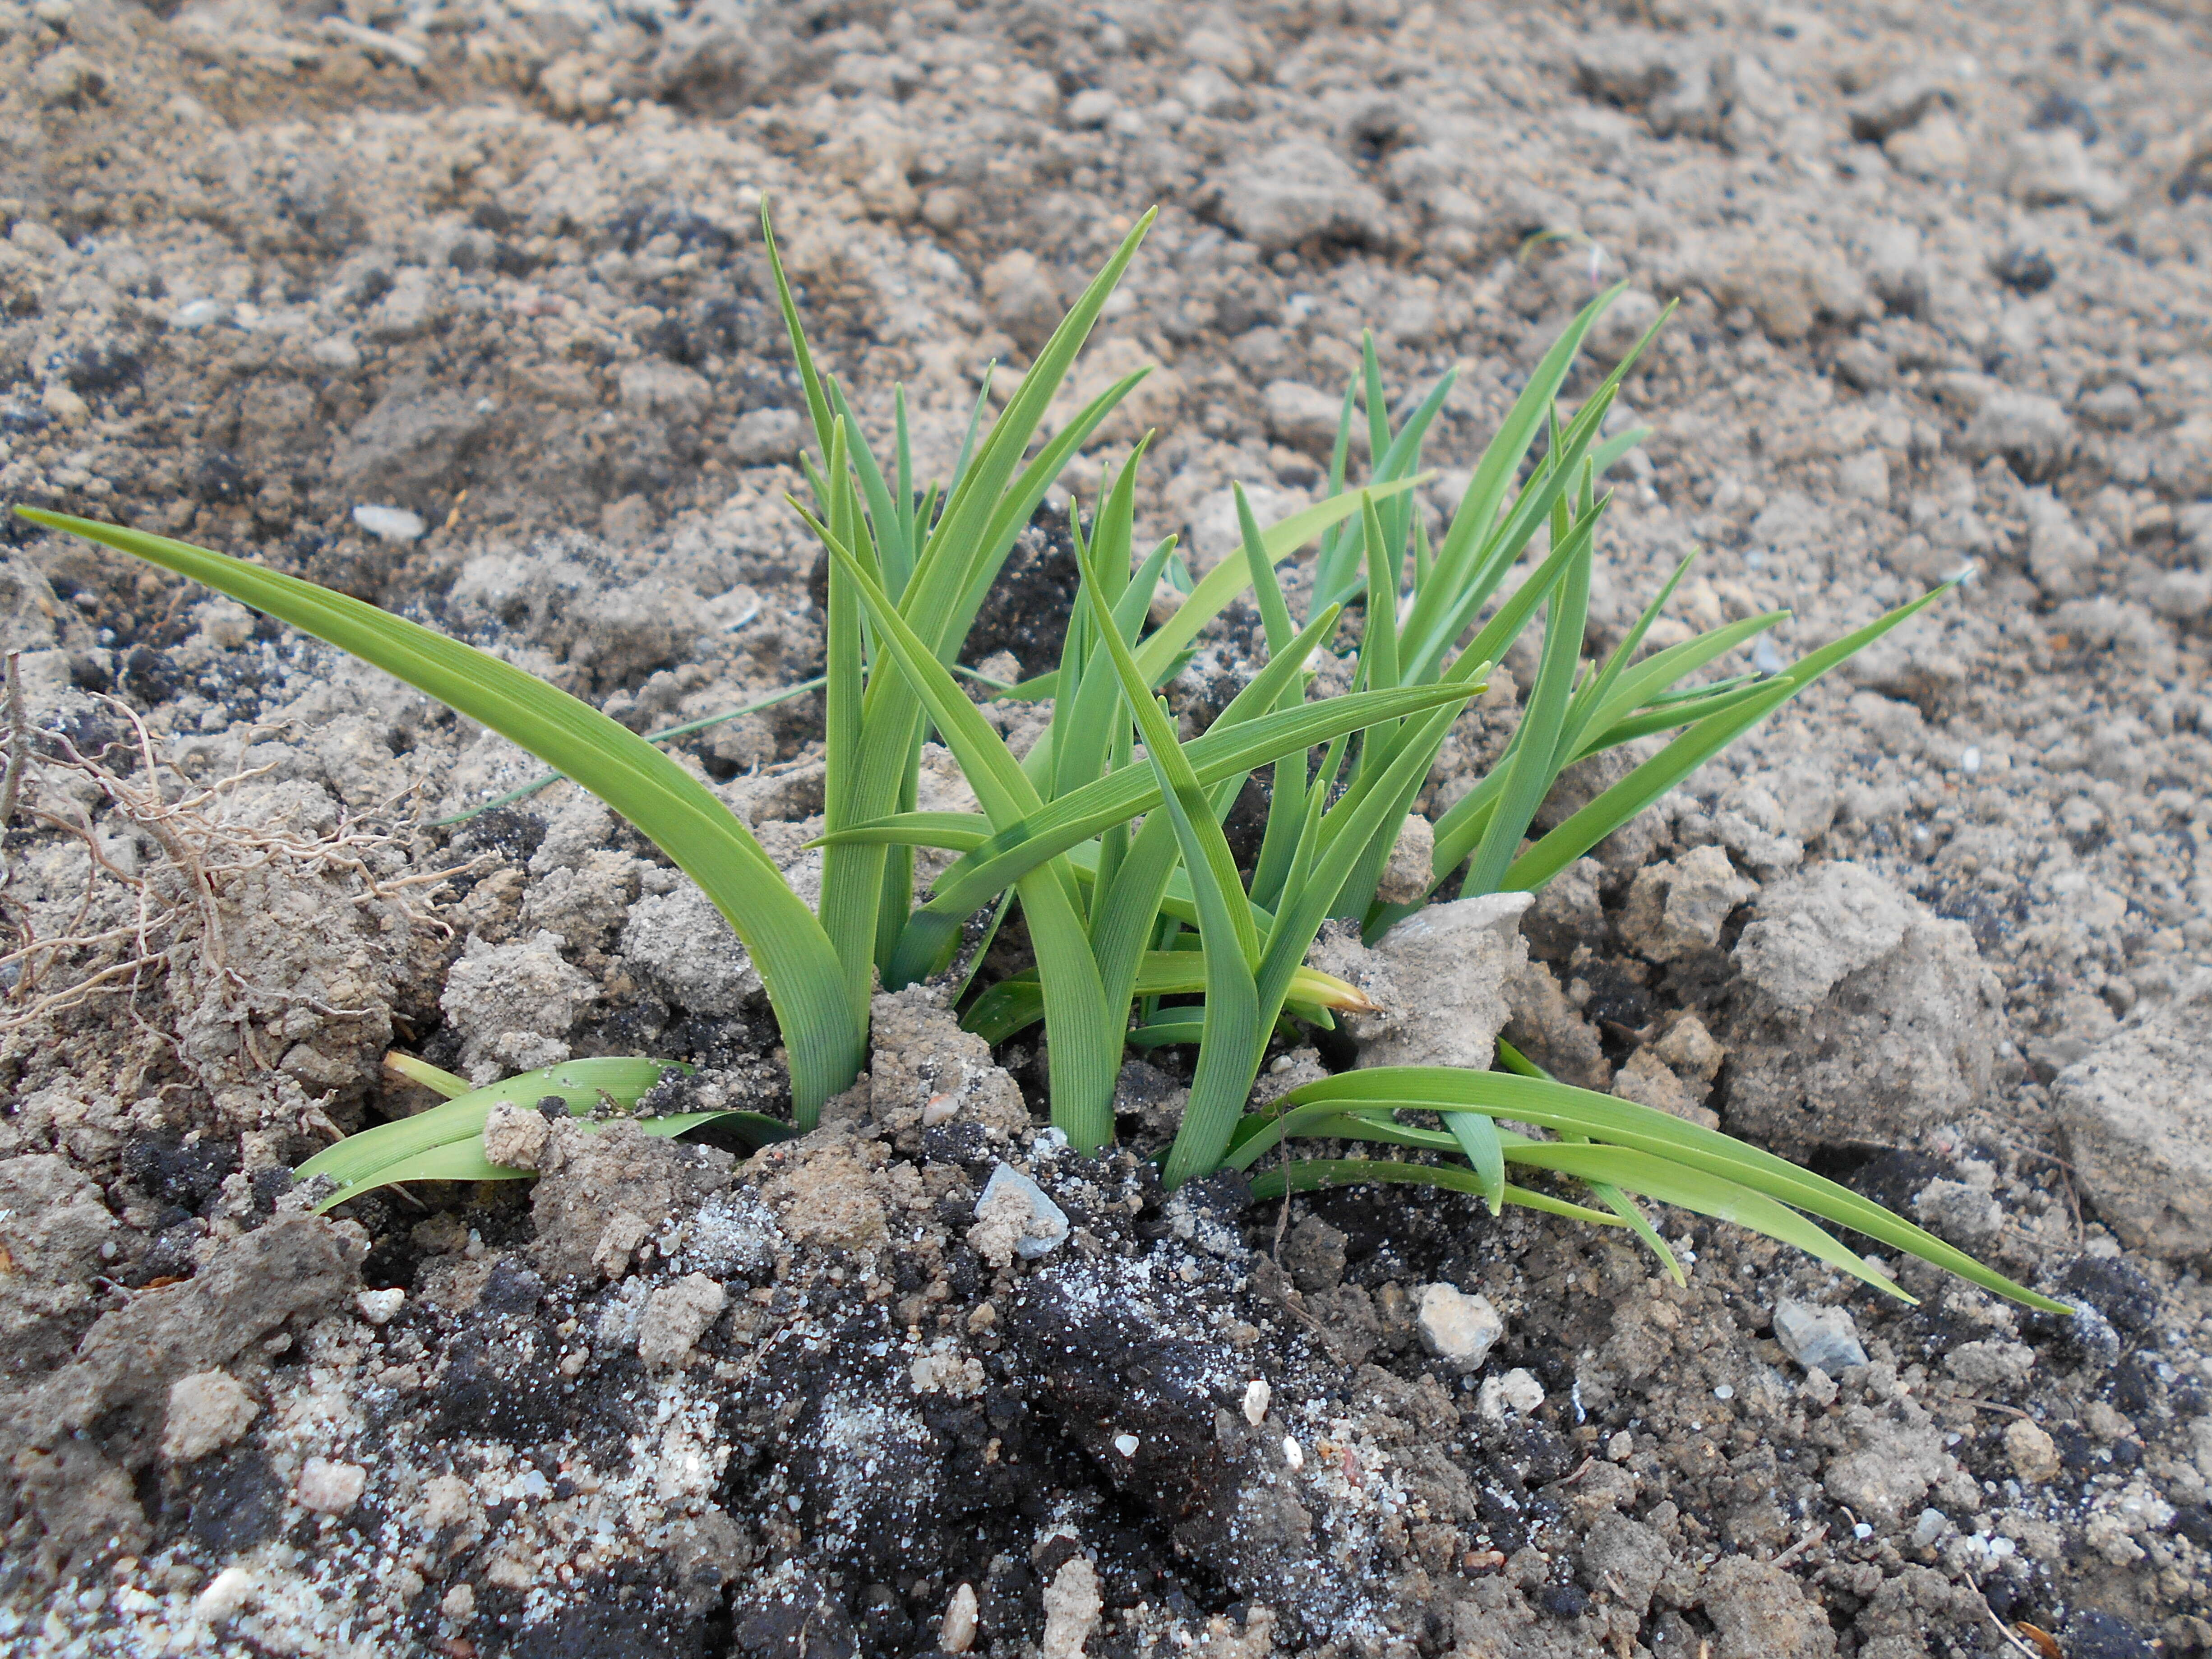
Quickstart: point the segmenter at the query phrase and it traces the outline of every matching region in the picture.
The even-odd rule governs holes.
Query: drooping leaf
[[[46,527],[73,533],[191,578],[369,662],[514,742],[606,803],[659,846],[712,900],[749,948],[775,1011],[789,1055],[795,1107],[802,1124],[811,1124],[823,1102],[848,1085],[866,1057],[865,1029],[843,993],[841,971],[826,934],[746,827],[695,777],[669,757],[606,716],[511,665],[343,594],[171,538],[51,512],[18,507],[18,514]]]

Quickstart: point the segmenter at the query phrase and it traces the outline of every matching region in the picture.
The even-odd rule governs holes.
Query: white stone
[[[1067,125],[1077,129],[1096,128],[1105,125],[1121,107],[1120,98],[1108,89],[1093,88],[1077,94],[1066,106],[1063,114]]]
[[[1247,1422],[1255,1426],[1259,1425],[1266,1418],[1272,1399],[1272,1387],[1263,1379],[1256,1379],[1249,1385],[1243,1401],[1243,1412]]]
[[[398,1286],[385,1289],[361,1291],[356,1297],[356,1308],[362,1320],[368,1324],[380,1327],[388,1323],[399,1313],[406,1300],[406,1291]]]
[[[261,1408],[241,1383],[218,1369],[180,1377],[170,1389],[161,1450],[164,1459],[173,1463],[189,1462],[236,1442],[244,1433]]]
[[[359,1502],[366,1487],[367,1472],[362,1466],[316,1457],[307,1459],[295,1484],[295,1497],[302,1506],[317,1512],[336,1516],[349,1512]]]
[[[1425,1351],[1461,1370],[1472,1370],[1480,1366],[1504,1331],[1503,1321],[1487,1298],[1480,1295],[1469,1297],[1449,1284],[1433,1283],[1420,1288],[1415,1327]]]
[[[419,539],[426,532],[426,524],[419,515],[407,509],[383,505],[362,503],[353,507],[351,516],[357,526],[382,540],[404,544]]]
[[[938,1645],[942,1651],[951,1654],[966,1653],[971,1649],[978,1630],[978,1601],[972,1585],[963,1582],[954,1589],[939,1626]]]
[[[1546,1394],[1533,1375],[1524,1369],[1516,1368],[1501,1375],[1485,1379],[1478,1394],[1478,1411],[1486,1420],[1501,1424],[1509,1414],[1528,1417],[1542,1405]]]
[[[233,1565],[222,1571],[208,1583],[193,1602],[194,1617],[210,1623],[220,1623],[234,1616],[247,1604],[257,1587],[253,1574],[243,1567]]]
[[[212,299],[203,298],[185,302],[172,312],[167,319],[168,326],[179,331],[195,331],[221,319],[226,313],[226,307],[222,302]]]

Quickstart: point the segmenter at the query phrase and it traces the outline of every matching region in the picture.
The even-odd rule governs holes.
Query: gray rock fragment
[[[1065,1242],[1070,1231],[1066,1214],[1034,1180],[1003,1162],[997,1164],[975,1207],[978,1224],[968,1234],[969,1243],[988,1262],[1003,1267],[1015,1254],[1028,1261],[1041,1258]]]
[[[2053,1097],[2077,1182],[2105,1221],[2128,1247],[2173,1261],[2212,1253],[2212,1103],[2203,1082],[2212,1065],[2212,972],[2201,972],[2191,977],[2168,1002],[2142,1012],[2057,1077]]]
[[[1656,962],[1668,962],[1713,946],[1729,913],[1759,891],[1756,884],[1735,871],[1726,851],[1714,845],[1693,848],[1678,860],[1648,866],[1632,883],[1620,925],[1624,939],[1638,952]]]
[[[488,1114],[481,1136],[487,1161],[506,1168],[535,1170],[551,1129],[548,1120],[533,1108],[504,1101],[493,1106]]]
[[[2021,478],[2033,482],[2046,479],[2061,471],[2073,451],[2074,424],[2061,404],[2049,397],[2004,386],[1990,393],[1969,422],[1961,445],[1967,454],[1977,460],[2001,455]]]
[[[560,936],[541,930],[529,939],[492,946],[471,936],[462,957],[449,972],[441,1003],[448,1020],[463,1036],[460,1070],[482,1085],[503,1075],[556,1064],[570,1055],[566,1036],[586,1007],[600,1000],[600,988],[562,957]]]
[[[791,461],[796,456],[805,437],[804,422],[796,410],[776,408],[763,408],[744,413],[733,424],[726,442],[732,459],[743,466],[761,466]]]
[[[734,1016],[763,994],[762,983],[747,950],[726,920],[701,890],[687,883],[668,894],[646,896],[632,907],[620,937],[620,950],[635,971],[675,1005],[695,1013],[720,1017]]]
[[[468,398],[453,389],[429,390],[420,376],[398,379],[378,403],[346,435],[332,456],[331,471],[340,483],[364,495],[384,495],[422,507],[434,505],[433,498],[449,489],[488,435],[489,422]]]
[[[1376,898],[1382,903],[1415,903],[1425,898],[1435,878],[1433,869],[1434,831],[1429,820],[1417,813],[1407,816],[1376,886]]]
[[[1911,1206],[1920,1224],[1944,1238],[1970,1249],[1979,1249],[1996,1238],[2003,1225],[2003,1212],[1992,1191],[1968,1182],[1939,1179],[1929,1182],[1913,1199]]]
[[[1333,448],[1341,416],[1341,399],[1308,384],[1279,379],[1267,385],[1262,394],[1266,421],[1270,434],[1286,445],[1325,455]],[[1353,422],[1355,438],[1364,436],[1358,418]]]
[[[1854,137],[1863,142],[1880,143],[1916,124],[1938,105],[1956,101],[1948,77],[1924,68],[1914,68],[1894,74],[1852,100],[1847,107]]]
[[[727,1298],[724,1285],[703,1273],[694,1273],[653,1291],[647,1304],[636,1339],[639,1357],[648,1368],[667,1369],[680,1365],[725,1308]]]
[[[0,1370],[12,1370],[25,1361],[25,1337],[42,1322],[72,1312],[89,1304],[90,1285],[117,1231],[117,1223],[103,1205],[99,1187],[56,1154],[35,1153],[0,1161],[0,1252],[4,1252],[9,1267],[0,1273],[0,1339],[11,1352],[0,1361]]]
[[[1305,139],[1279,144],[1230,174],[1223,182],[1219,198],[1221,217],[1242,237],[1272,253],[1317,238],[1376,246],[1390,240],[1388,210],[1382,196],[1331,149]]]
[[[1309,964],[1355,984],[1379,1006],[1379,1013],[1346,1012],[1341,1020],[1360,1049],[1360,1066],[1440,1065],[1487,1069],[1494,1054],[1496,1036],[1510,1016],[1505,986],[1526,959],[1526,946],[1516,929],[1531,896],[1502,892],[1427,907],[1396,926],[1371,948],[1361,946],[1356,933],[1325,933],[1308,955]]]
[[[618,1120],[598,1128],[568,1118],[552,1123],[538,1159],[541,1177],[532,1195],[537,1266],[550,1276],[572,1278],[592,1273],[616,1279],[629,1271],[634,1254],[672,1223],[686,1220],[707,1199],[727,1188],[734,1159],[727,1152],[648,1136],[634,1122]]]
[[[1816,1369],[1832,1376],[1839,1376],[1848,1368],[1869,1364],[1851,1315],[1842,1306],[1823,1307],[1786,1297],[1777,1304],[1772,1322],[1777,1342],[1789,1356],[1809,1371]]]
[[[1935,1123],[1955,1118],[1984,1103],[2005,1066],[2018,1065],[2000,1020],[2001,993],[1963,924],[1942,919],[1870,871],[1841,860],[1812,866],[1765,890],[1734,954],[1740,977],[1715,1034],[1730,1054],[1728,1128],[1791,1148],[1846,1140],[1902,1140]]]

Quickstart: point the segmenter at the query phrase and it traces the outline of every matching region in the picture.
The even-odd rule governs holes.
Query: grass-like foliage
[[[315,585],[175,540],[52,513],[19,511],[186,575],[363,658],[504,735],[619,811],[700,884],[749,947],[784,1035],[799,1131],[864,1065],[872,992],[942,975],[1018,902],[1035,967],[970,992],[964,1021],[994,1042],[1042,1020],[1053,1123],[1085,1151],[1111,1139],[1113,1089],[1127,1045],[1194,1044],[1190,1099],[1163,1169],[1169,1184],[1256,1163],[1287,1139],[1395,1147],[1389,1157],[1273,1158],[1253,1183],[1260,1195],[1349,1182],[1423,1182],[1634,1231],[1673,1272],[1680,1268],[1632,1194],[1753,1227],[1895,1293],[1887,1278],[1810,1218],[1850,1229],[2037,1306],[2057,1307],[1849,1191],[1739,1142],[1638,1105],[1559,1084],[1504,1048],[1504,1073],[1376,1067],[1306,1085],[1263,1113],[1246,1110],[1257,1071],[1276,1036],[1364,1000],[1304,961],[1324,921],[1343,916],[1376,938],[1416,907],[1378,900],[1377,882],[1452,724],[1505,651],[1543,616],[1538,665],[1514,739],[1495,769],[1435,822],[1433,873],[1468,894],[1536,889],[1813,680],[1941,595],[1940,588],[1774,675],[1691,678],[1783,617],[1757,616],[1639,656],[1680,569],[1602,662],[1583,657],[1595,535],[1611,502],[1601,482],[1643,434],[1605,434],[1617,390],[1650,334],[1562,421],[1559,402],[1583,338],[1614,295],[1593,300],[1537,365],[1434,546],[1413,507],[1423,440],[1451,386],[1447,374],[1395,429],[1371,342],[1346,398],[1326,500],[1266,527],[1238,492],[1242,550],[1191,582],[1170,539],[1140,552],[1133,540],[1143,444],[1107,477],[1091,515],[1071,514],[1082,580],[1057,667],[1010,694],[1051,702],[1045,734],[1017,757],[952,668],[1018,534],[1068,464],[1142,377],[1129,375],[1048,431],[1047,415],[1152,221],[1140,222],[1075,303],[994,422],[980,400],[951,478],[917,488],[901,393],[888,456],[871,449],[837,381],[816,365],[764,216],[763,232],[817,445],[800,512],[828,550],[823,866],[819,913],[799,900],[749,830],[678,762],[598,711],[489,655]],[[493,1178],[478,1137],[493,1104],[559,1094],[580,1113],[633,1107],[665,1067],[623,1059],[580,1061],[483,1089],[412,1062],[446,1104],[339,1142],[300,1170],[339,1182],[331,1203],[397,1180]],[[1269,659],[1203,734],[1183,742],[1160,696],[1206,623],[1248,592],[1262,623]],[[1583,810],[1524,848],[1536,811],[1566,766],[1623,743],[1674,735]],[[975,815],[916,811],[920,746],[933,732],[953,751],[981,808]],[[1251,869],[1239,869],[1221,823],[1249,777],[1272,771],[1266,830]],[[1361,613],[1352,690],[1310,702],[1316,657],[1335,649],[1347,606]],[[1598,1208],[1508,1178],[1509,1167],[1578,1182]],[[916,847],[957,854],[926,896],[914,890]],[[1367,422],[1369,476],[1348,480],[1354,420]],[[1285,585],[1277,566],[1317,542],[1308,580]],[[696,1115],[639,1119],[658,1134],[705,1121]],[[765,1120],[733,1126],[757,1140],[781,1132]],[[1181,597],[1164,623],[1149,625],[1164,595]]]
[[[502,1103],[536,1108],[558,1097],[573,1115],[589,1119],[634,1113],[641,1098],[670,1074],[690,1069],[646,1058],[588,1058],[518,1075],[483,1088],[413,1057],[394,1054],[386,1064],[404,1077],[442,1097],[444,1103],[413,1115],[373,1127],[335,1143],[300,1167],[295,1175],[302,1182],[326,1176],[337,1185],[320,1200],[325,1209],[382,1186],[409,1181],[481,1181],[524,1178],[526,1172],[490,1163],[483,1152],[483,1133],[491,1109]],[[788,1136],[791,1127],[750,1112],[658,1113],[632,1119],[647,1134],[669,1138],[712,1121],[733,1128],[756,1146]]]

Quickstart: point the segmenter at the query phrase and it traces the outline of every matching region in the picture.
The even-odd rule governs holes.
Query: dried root
[[[352,903],[392,902],[408,921],[451,936],[433,901],[437,890],[477,862],[393,876],[410,850],[408,836],[384,826],[404,817],[404,796],[317,834],[241,821],[240,787],[275,769],[242,768],[204,786],[161,757],[139,714],[118,701],[101,699],[131,729],[133,741],[88,757],[64,733],[33,732],[25,717],[14,657],[8,660],[9,742],[4,772],[0,772],[0,830],[18,815],[75,840],[87,856],[85,888],[70,923],[47,937],[37,933],[31,908],[9,890],[15,865],[0,850],[0,927],[9,948],[0,957],[0,1035],[12,1035],[103,996],[124,994],[134,1021],[147,1025],[138,1000],[193,945],[199,967],[247,1003],[298,1005],[329,1019],[361,1019],[368,1011],[328,1006],[313,996],[255,981],[230,957],[223,913],[223,899],[248,874],[277,866],[306,878],[349,877]],[[246,1050],[256,1070],[271,1069],[248,1021],[239,1022]],[[119,771],[110,762],[118,747],[137,763]],[[138,855],[148,843],[159,852],[150,861]]]

